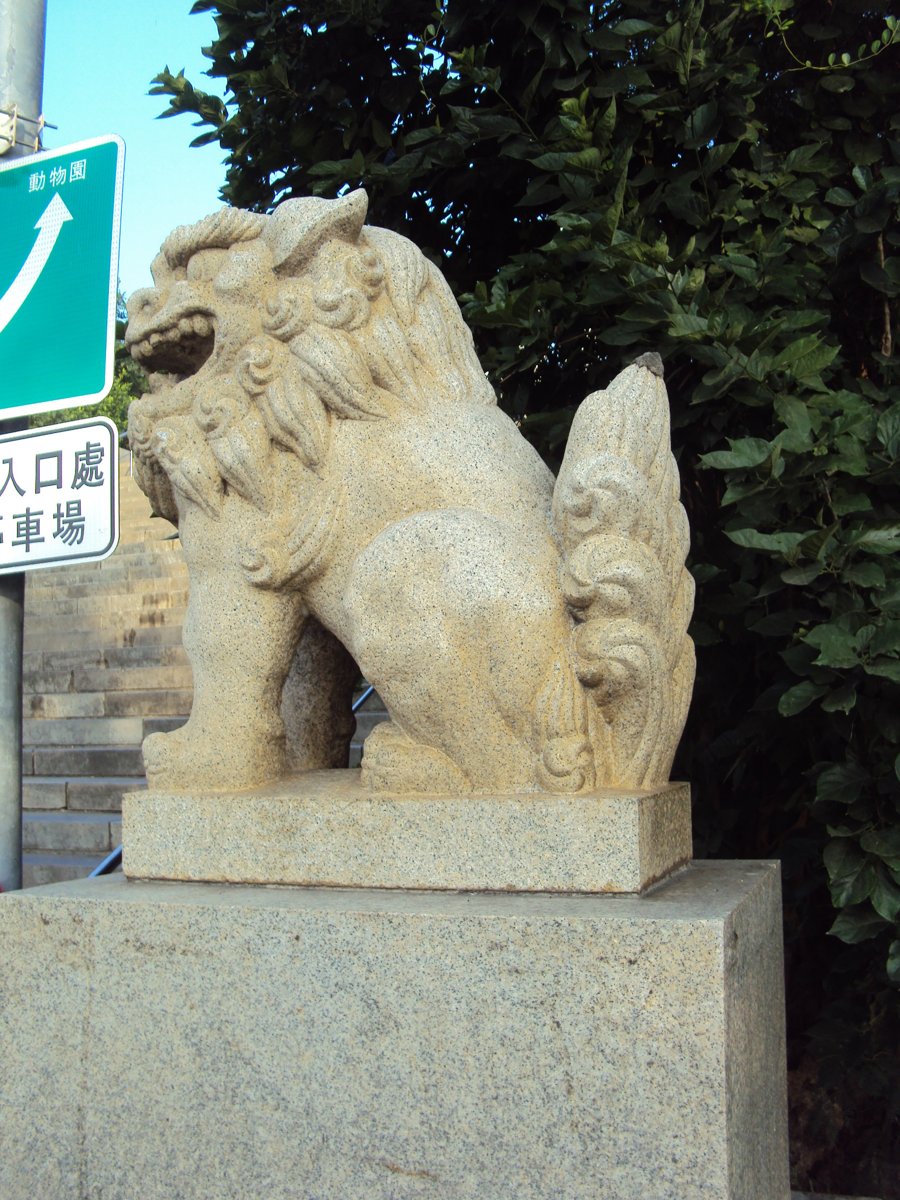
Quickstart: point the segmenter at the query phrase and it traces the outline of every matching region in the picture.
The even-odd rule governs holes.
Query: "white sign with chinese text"
[[[115,425],[106,418],[97,417],[0,437],[0,574],[102,559],[113,553],[118,539],[118,435]]]

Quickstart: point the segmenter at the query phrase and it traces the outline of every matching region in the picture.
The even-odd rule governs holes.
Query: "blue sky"
[[[165,235],[177,225],[192,222],[221,206],[217,193],[225,177],[218,145],[193,149],[188,145],[197,132],[188,116],[164,120],[155,119],[167,104],[165,98],[147,96],[150,79],[166,66],[176,73],[181,67],[195,85],[206,90],[222,90],[202,75],[208,64],[200,50],[215,37],[215,25],[209,13],[190,15],[191,0],[48,0],[43,106],[46,119],[60,128],[45,131],[44,144],[47,150],[112,132],[122,136],[126,145],[125,177],[119,276],[125,295],[150,283],[149,266]]]

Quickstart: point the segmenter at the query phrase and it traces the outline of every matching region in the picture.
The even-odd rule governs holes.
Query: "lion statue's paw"
[[[149,788],[157,790],[197,791],[206,789],[219,790],[246,790],[282,777],[286,771],[283,734],[280,738],[270,738],[238,748],[233,739],[201,735],[188,723],[170,733],[155,733],[146,738],[142,746],[145,770]]]
[[[362,784],[374,792],[395,793],[453,794],[471,791],[471,785],[464,775],[443,752],[435,748],[415,741],[407,735],[394,722],[388,721],[376,726],[365,741],[361,766]]]

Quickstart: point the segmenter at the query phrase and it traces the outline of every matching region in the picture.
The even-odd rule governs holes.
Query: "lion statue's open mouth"
[[[196,676],[192,717],[181,730],[147,741],[144,757],[151,782],[180,787],[252,787],[295,767],[335,765],[348,736],[345,694],[358,666],[378,688],[391,716],[366,742],[362,778],[374,789],[402,791],[580,791],[607,785],[642,789],[666,780],[685,716],[693,675],[693,651],[686,632],[694,592],[684,567],[687,529],[668,439],[668,408],[658,360],[648,356],[584,402],[576,417],[558,482],[497,405],[444,277],[408,240],[365,224],[366,196],[357,191],[335,201],[310,198],[284,202],[270,217],[229,209],[172,232],[153,265],[154,285],[129,302],[128,347],[150,376],[150,393],[132,405],[128,423],[138,479],[157,511],[178,523],[192,581],[185,644]],[[292,661],[288,730],[280,706]]]

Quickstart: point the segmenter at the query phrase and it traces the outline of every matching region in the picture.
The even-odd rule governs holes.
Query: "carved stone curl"
[[[192,584],[184,637],[196,684],[192,714],[184,728],[144,743],[150,784],[177,789],[250,787],[302,768],[338,765],[347,744],[346,695],[358,667],[377,688],[391,716],[365,743],[362,774],[370,789],[397,792],[579,792],[600,787],[647,789],[667,780],[694,681],[693,648],[686,634],[694,593],[684,563],[689,537],[669,440],[668,404],[658,357],[648,354],[580,405],[557,481],[497,405],[444,277],[406,238],[364,225],[367,197],[359,191],[337,200],[288,200],[268,218],[231,209],[170,234],[153,266],[155,286],[131,297],[128,340],[132,355],[149,371],[151,392],[133,404],[129,420],[138,480],[157,510],[178,523]],[[291,664],[289,733],[280,708]]]

